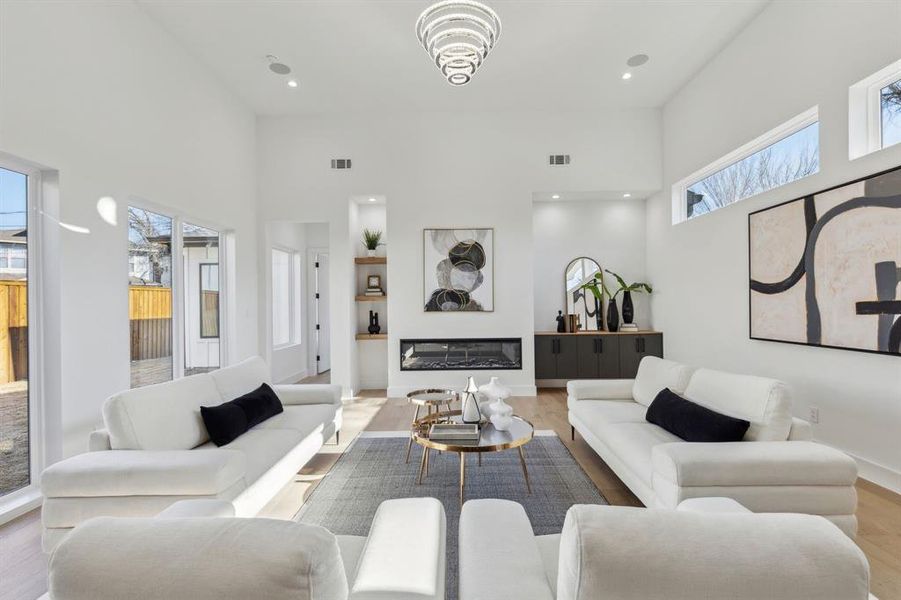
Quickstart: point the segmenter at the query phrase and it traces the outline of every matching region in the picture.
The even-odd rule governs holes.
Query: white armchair
[[[155,518],[96,518],[79,525],[51,555],[48,600],[120,600],[127,597],[148,600],[244,600],[255,597],[270,600],[443,600],[445,596],[445,568],[446,520],[442,504],[433,498],[386,500],[377,510],[368,537],[335,536],[324,528],[280,520],[257,518],[235,520],[231,503],[217,500],[191,500],[176,503]]]
[[[460,600],[696,600],[700,598],[729,598],[733,600],[795,600],[799,598],[840,598],[844,600],[867,600],[869,583],[868,563],[862,551],[835,526],[821,517],[793,514],[753,514],[729,499],[688,500],[684,510],[648,509],[577,504],[568,511],[561,534],[535,536],[525,510],[515,502],[491,499],[467,501],[460,516],[459,564]]]

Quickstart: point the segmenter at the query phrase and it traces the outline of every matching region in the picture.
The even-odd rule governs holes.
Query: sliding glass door
[[[28,174],[0,167],[0,497],[30,486],[32,478],[32,429],[30,424],[32,409],[29,396],[28,281],[28,219],[30,187],[37,184]]]

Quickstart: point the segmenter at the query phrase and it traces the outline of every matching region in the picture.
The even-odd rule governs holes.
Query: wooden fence
[[[167,287],[129,286],[130,355],[132,361],[164,357],[172,355],[172,289]]]
[[[0,383],[26,380],[28,375],[28,353],[27,286],[26,281],[16,281],[0,280]]]

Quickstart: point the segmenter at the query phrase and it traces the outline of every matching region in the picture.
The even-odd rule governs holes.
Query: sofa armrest
[[[567,382],[567,390],[569,398],[576,400],[590,399],[595,400],[618,400],[633,401],[632,390],[635,379],[608,379],[606,380],[575,380]]]
[[[793,417],[788,439],[790,441],[812,441],[813,437],[813,432],[811,424],[807,421],[794,417]]]
[[[549,584],[539,548],[528,517],[520,504],[508,500],[492,499],[467,500],[462,509],[459,524],[459,600],[494,600],[501,598],[524,600],[553,600],[555,594]]]
[[[341,387],[338,385],[322,384],[285,384],[271,386],[283,405],[325,404],[341,405]]]
[[[244,478],[246,466],[244,454],[240,451],[220,449],[166,451],[113,450],[84,453],[58,462],[44,470],[41,476],[42,495],[49,498],[86,497],[184,495],[216,496]]]
[[[715,486],[752,486],[803,485],[852,486],[857,479],[857,466],[854,460],[839,450],[818,443],[801,441],[787,442],[669,443],[655,446],[652,451],[653,475],[682,487]]]
[[[90,432],[88,447],[89,452],[111,450],[111,444],[109,432],[105,429],[100,429]]]
[[[358,563],[350,594],[351,600],[370,600],[390,598],[398,600],[445,600],[446,550],[446,516],[442,505],[436,498],[408,498],[383,501],[377,510]]]
[[[198,499],[194,500],[182,500],[174,503],[155,516],[158,518],[193,518],[212,517],[210,518],[223,517],[227,518],[235,516],[235,510],[234,505],[230,502],[225,500],[209,499]]]

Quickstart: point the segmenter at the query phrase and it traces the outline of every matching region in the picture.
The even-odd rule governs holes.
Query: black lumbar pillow
[[[748,421],[724,415],[690,401],[665,388],[659,392],[647,410],[646,420],[687,441],[694,442],[722,442],[741,441],[750,425]]]
[[[229,443],[253,427],[274,416],[284,411],[283,407],[278,397],[269,385],[264,383],[258,388],[234,400],[212,407],[201,407],[201,415],[211,440],[219,447]]]

